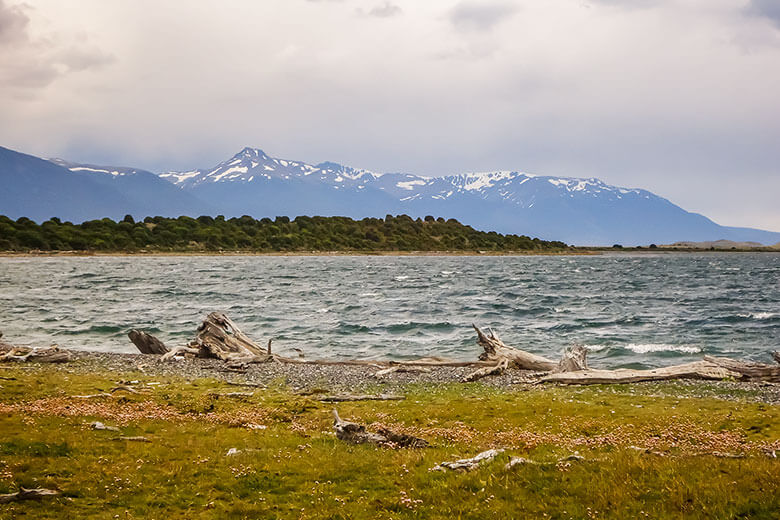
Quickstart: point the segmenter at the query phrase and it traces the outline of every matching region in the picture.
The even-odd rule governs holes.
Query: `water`
[[[291,348],[301,348],[308,358],[381,358],[400,359],[432,355],[471,360],[480,352],[470,323],[493,327],[508,344],[557,359],[563,348],[576,342],[588,346],[592,365],[610,367],[641,367],[666,365],[699,358],[703,353],[769,361],[769,351],[780,348],[780,254],[716,254],[693,255],[661,254],[548,257],[174,257],[0,258],[0,328],[10,342],[134,353],[125,333],[132,328],[144,329],[171,345],[185,344],[208,311],[223,310],[260,344],[273,337],[276,352],[294,354]]]

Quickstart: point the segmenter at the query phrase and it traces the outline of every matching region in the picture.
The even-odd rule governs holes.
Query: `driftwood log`
[[[28,489],[21,486],[20,490],[14,493],[6,494],[0,494],[0,504],[4,504],[14,502],[26,500],[38,500],[43,498],[61,495],[59,491],[50,489],[40,488]]]
[[[479,359],[497,364],[504,360],[508,360],[508,367],[522,369],[540,371],[552,371],[559,365],[555,362],[532,353],[517,349],[504,344],[495,332],[490,329],[486,329],[486,332],[481,331],[476,325],[473,325],[478,337],[478,344],[483,347],[484,352],[479,355]]]
[[[471,458],[455,460],[457,461],[442,462],[431,468],[431,471],[444,471],[445,469],[469,471],[475,469],[485,463],[492,461],[497,456],[501,454],[504,450],[502,449],[489,449],[489,450],[482,452]]]
[[[169,349],[164,344],[164,343],[155,337],[143,331],[133,329],[128,334],[129,338],[142,354],[148,354],[163,355],[169,352]]]
[[[716,380],[730,378],[741,380],[780,382],[780,353],[776,352],[772,354],[777,366],[709,356],[700,361],[647,370],[620,369],[610,370],[589,368],[587,361],[587,349],[580,345],[567,349],[558,362],[505,344],[493,330],[473,327],[477,335],[477,342],[483,349],[477,361],[454,361],[437,357],[430,357],[407,361],[309,360],[285,357],[272,353],[270,339],[265,348],[251,339],[224,313],[212,311],[198,328],[195,339],[186,346],[169,349],[155,337],[135,329],[128,335],[142,353],[162,354],[162,361],[184,356],[220,359],[244,371],[248,363],[278,362],[299,364],[372,366],[381,369],[373,375],[380,377],[397,372],[425,371],[433,367],[471,367],[475,369],[464,377],[463,381],[474,381],[493,375],[500,375],[512,368],[537,372],[532,377],[539,383],[584,384],[625,383],[667,380],[685,378]],[[6,356],[16,356],[9,352]]]
[[[60,363],[69,362],[72,358],[71,353],[65,350],[61,350],[55,345],[50,347],[40,348],[18,347],[13,347],[9,350],[0,356],[0,362],[5,362],[9,361],[16,362]]]
[[[367,431],[364,425],[342,420],[336,409],[333,409],[334,423],[334,430],[338,439],[356,444],[363,444],[367,443],[390,447],[415,448],[424,448],[428,446],[428,442],[423,439],[401,433],[397,433],[385,428],[379,429],[377,433],[372,433]]]
[[[540,378],[539,382],[545,383],[580,384],[627,383],[680,379],[682,378],[693,379],[717,380],[729,378],[739,378],[740,374],[706,361],[698,361],[689,363],[654,369],[643,370],[625,369],[605,370],[591,369],[551,373]]]

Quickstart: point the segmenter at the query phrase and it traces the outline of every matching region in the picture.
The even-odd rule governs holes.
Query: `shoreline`
[[[219,359],[198,358],[161,361],[159,356],[137,353],[115,353],[65,349],[72,355],[72,360],[66,363],[0,363],[0,376],[4,370],[22,370],[33,373],[58,372],[68,374],[126,377],[159,377],[180,379],[187,382],[210,380],[239,387],[268,388],[282,385],[296,392],[331,393],[359,393],[376,394],[402,392],[421,387],[485,388],[505,392],[527,391],[532,389],[551,391],[562,388],[576,389],[600,388],[623,392],[634,389],[651,392],[658,397],[667,397],[752,402],[780,406],[780,384],[761,382],[685,379],[623,383],[611,383],[584,386],[553,383],[537,384],[535,371],[514,369],[473,382],[464,382],[463,377],[473,371],[473,367],[431,366],[424,372],[395,372],[380,376],[375,375],[381,367],[368,364],[337,363],[333,364],[254,363],[240,370],[232,369]]]
[[[242,251],[173,251],[169,252],[155,251],[115,251],[111,252],[85,251],[34,251],[20,252],[6,251],[0,252],[0,258],[40,258],[63,257],[83,258],[92,257],[515,257],[538,256],[552,257],[571,256],[669,255],[706,254],[749,254],[753,253],[780,254],[780,249],[765,248],[732,250],[728,249],[684,249],[662,248],[653,249],[645,248],[625,248],[621,249],[605,248],[551,252],[547,251],[286,251],[264,252]]]

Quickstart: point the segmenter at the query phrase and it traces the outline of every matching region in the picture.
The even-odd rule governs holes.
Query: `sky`
[[[80,162],[140,167],[157,172],[211,167],[247,146],[261,148],[271,156],[317,163],[328,160],[380,172],[405,172],[428,176],[502,169],[557,176],[596,177],[614,185],[645,188],[722,224],[780,230],[780,0],[367,0],[165,0],[0,0],[0,146],[44,157],[60,157]]]

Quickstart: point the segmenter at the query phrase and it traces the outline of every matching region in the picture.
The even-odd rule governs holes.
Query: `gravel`
[[[155,355],[73,351],[75,361],[52,366],[59,370],[77,373],[114,372],[118,374],[140,372],[147,376],[171,376],[190,380],[210,378],[241,385],[260,386],[282,383],[297,391],[316,390],[339,393],[403,391],[408,384],[439,384],[458,383],[474,368],[466,367],[431,367],[429,372],[416,373],[396,372],[379,377],[373,375],[382,367],[367,365],[333,365],[270,363],[246,365],[245,371],[230,370],[225,362],[215,359],[195,359],[162,361]],[[780,384],[759,382],[676,380],[672,381],[638,383],[618,385],[601,385],[617,392],[684,398],[715,398],[727,400],[780,404]],[[534,371],[509,370],[503,374],[482,379],[476,385],[495,388],[525,390],[533,386]]]

